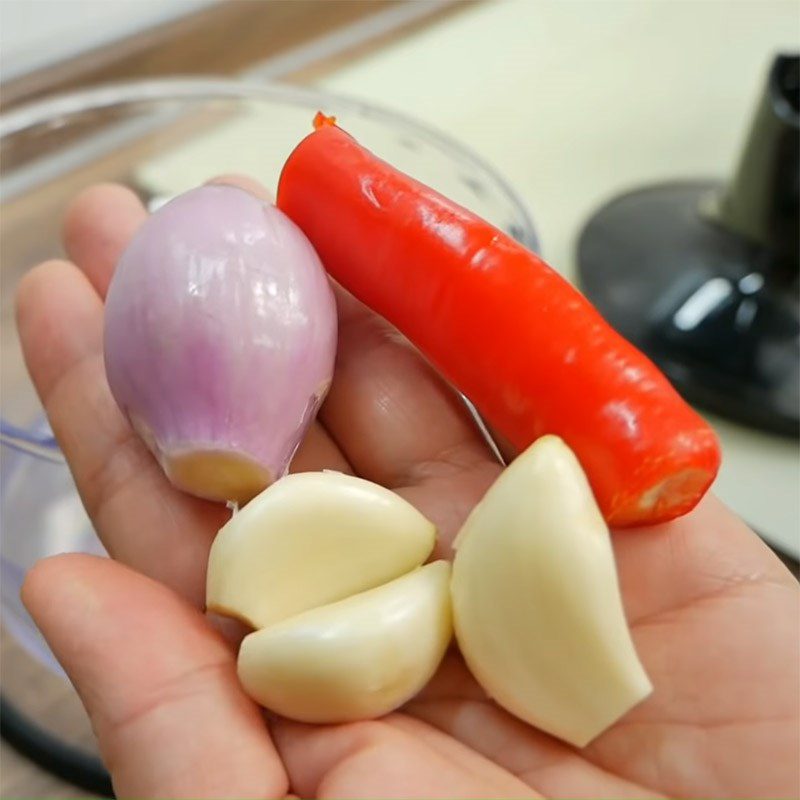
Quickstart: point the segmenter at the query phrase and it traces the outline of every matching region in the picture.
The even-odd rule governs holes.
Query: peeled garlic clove
[[[378,587],[326,606],[314,609],[247,636],[241,646],[237,670],[244,689],[255,701],[279,714],[302,722],[317,723],[343,722],[378,717],[397,708],[420,691],[436,671],[452,635],[449,585],[450,564],[439,560]]]
[[[207,578],[207,610],[236,617],[260,629],[285,618],[385,583],[422,564],[434,548],[435,526],[407,502],[389,490],[359,478],[333,472],[312,472],[289,475],[271,486],[234,515],[220,531],[211,548]]]
[[[457,538],[452,582],[454,622],[458,644],[473,675],[496,702],[521,719],[578,747],[585,745],[651,692],[651,684],[636,654],[624,614],[609,534],[577,458],[559,438],[545,435],[512,462],[471,513]]]

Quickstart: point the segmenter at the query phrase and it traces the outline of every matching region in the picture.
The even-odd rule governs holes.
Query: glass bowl
[[[529,217],[517,194],[485,161],[447,135],[397,113],[348,98],[298,88],[230,81],[176,79],[109,85],[54,97],[0,116],[0,147],[2,154],[0,237],[2,269],[2,451],[2,622],[32,657],[54,670],[59,668],[19,601],[19,589],[26,570],[40,557],[67,551],[102,552],[25,371],[13,322],[13,296],[16,282],[33,263],[62,254],[59,238],[60,217],[70,197],[85,186],[103,180],[129,184],[152,210],[171,197],[220,173],[248,173],[274,190],[281,166],[295,144],[311,130],[311,119],[317,110],[337,116],[341,124],[376,154],[482,216],[534,250],[538,243]]]

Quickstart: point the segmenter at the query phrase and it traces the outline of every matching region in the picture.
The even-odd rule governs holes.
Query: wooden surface
[[[299,0],[270,2],[236,0],[133,38],[129,41],[73,60],[65,65],[22,78],[1,88],[4,109],[47,92],[116,79],[129,79],[173,73],[218,74],[234,73],[270,59],[303,43],[395,4],[381,0]],[[4,206],[0,215],[0,264],[2,268],[2,292],[0,298],[3,376],[25,375],[13,324],[13,289],[26,266],[55,255],[49,244],[56,238],[64,206],[71,193],[95,180],[125,179],[129,165],[180,134],[179,123],[133,146],[139,150],[123,150]],[[90,723],[70,684],[36,664],[5,631],[0,631],[0,685],[15,704],[69,742],[94,751],[95,745]],[[0,798],[76,798],[90,795],[52,777],[0,741]],[[286,78],[302,83],[414,31],[471,3],[446,8],[361,42],[349,50],[308,63]],[[29,385],[21,393],[3,393],[3,413],[13,417],[38,406]]]

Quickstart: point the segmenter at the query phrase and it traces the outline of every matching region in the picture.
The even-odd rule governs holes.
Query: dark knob
[[[721,196],[714,216],[721,225],[763,247],[775,256],[777,262],[783,264],[787,261],[797,270],[800,245],[800,55],[779,55],[774,61],[755,113],[739,163],[732,179]]]

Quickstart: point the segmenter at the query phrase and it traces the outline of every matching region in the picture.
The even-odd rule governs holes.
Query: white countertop
[[[395,108],[446,130],[480,153],[511,181],[530,207],[547,260],[569,278],[573,276],[575,239],[583,223],[607,198],[627,189],[662,180],[728,175],[773,53],[781,49],[800,50],[800,15],[795,2],[698,0],[621,2],[617,0],[506,0],[474,6],[324,77],[319,86]],[[800,551],[800,453],[796,441],[768,436],[714,418],[723,442],[724,464],[715,488],[719,495],[766,536],[797,555]]]
[[[168,4],[160,0],[72,0],[68,3],[63,0],[0,0],[0,13],[2,20],[0,31],[0,73],[4,82],[52,65],[90,50],[123,40],[132,35],[196,11],[220,0],[170,0]]]

